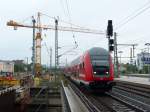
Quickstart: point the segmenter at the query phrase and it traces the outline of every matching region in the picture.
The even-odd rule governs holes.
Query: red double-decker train
[[[111,90],[113,85],[114,85],[114,73],[112,60],[111,56],[108,51],[102,48],[98,47],[94,47],[86,51],[83,55],[72,61],[70,65],[67,67],[65,69],[66,74],[77,83],[83,86],[83,85],[88,87],[91,89],[97,90],[107,91]]]

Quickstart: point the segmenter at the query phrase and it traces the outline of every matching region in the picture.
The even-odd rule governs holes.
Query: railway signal
[[[113,29],[112,20],[108,20],[107,33],[107,35],[110,36],[108,37],[113,36]]]
[[[112,20],[108,20],[107,32],[108,44],[108,48],[109,52],[114,51],[114,39],[111,39],[111,38],[113,35],[113,29]]]
[[[113,51],[114,49],[114,39],[109,39],[109,51]]]

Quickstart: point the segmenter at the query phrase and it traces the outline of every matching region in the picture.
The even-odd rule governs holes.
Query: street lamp
[[[150,65],[149,61],[149,56],[150,58],[149,54],[149,51],[150,43],[145,43],[145,44],[148,48],[148,72],[150,75],[150,68],[149,63]],[[149,80],[150,82],[150,77]]]

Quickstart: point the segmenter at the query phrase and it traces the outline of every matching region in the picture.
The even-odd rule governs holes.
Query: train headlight
[[[93,73],[96,74],[96,72]]]
[[[108,72],[105,73],[108,74]]]

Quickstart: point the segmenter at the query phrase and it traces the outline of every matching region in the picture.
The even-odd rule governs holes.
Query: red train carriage
[[[84,54],[73,61],[72,61],[70,66],[65,69],[67,70],[65,70],[73,80],[81,85],[85,85],[91,88],[92,89],[98,89],[106,91],[111,89],[114,84],[113,79],[114,81],[114,72],[113,68],[112,59],[108,51],[102,48],[98,47],[94,47],[84,53]]]

